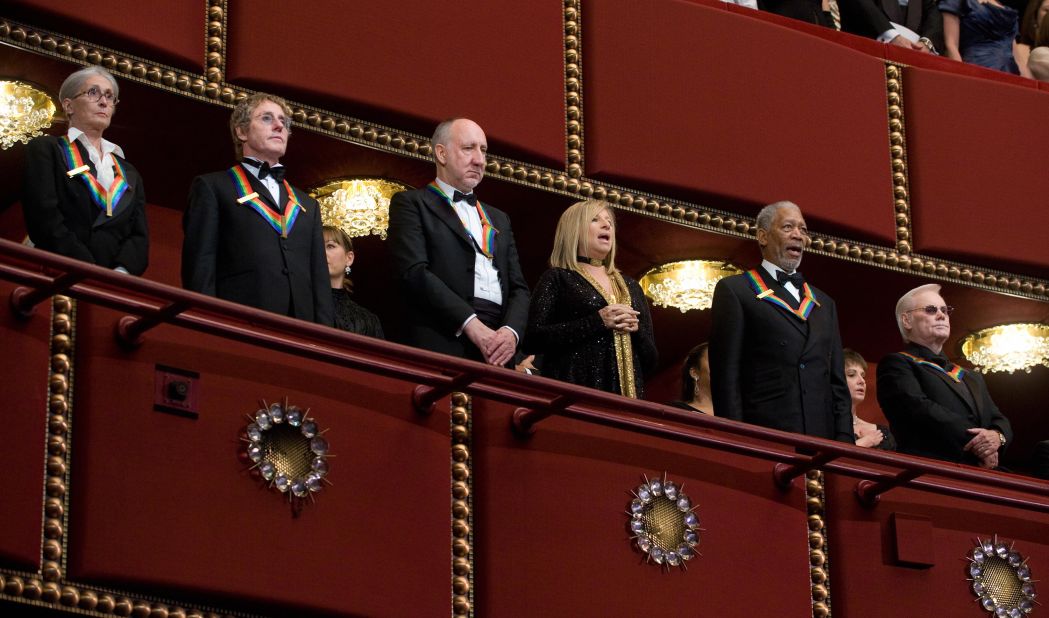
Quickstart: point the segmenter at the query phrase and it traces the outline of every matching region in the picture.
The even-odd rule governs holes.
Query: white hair
[[[926,292],[939,293],[942,286],[934,283],[922,285],[912,289],[901,296],[896,305],[895,310],[897,325],[904,342],[908,342],[902,319],[903,314],[915,307],[910,307],[915,296]]]
[[[772,223],[775,218],[777,212],[782,209],[787,207],[791,207],[801,210],[796,204],[790,201],[777,201],[777,202],[767,205],[760,210],[757,216],[756,221],[757,228],[767,231],[771,230]]]
[[[90,65],[75,72],[68,76],[61,86],[59,92],[59,101],[63,101],[67,99],[72,99],[82,92],[84,82],[91,76],[96,75],[103,77],[109,82],[115,99],[119,99],[119,87],[114,77],[109,71],[98,65]]]

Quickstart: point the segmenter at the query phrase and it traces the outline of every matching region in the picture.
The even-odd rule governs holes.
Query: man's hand
[[[516,349],[517,341],[516,337],[510,329],[505,327],[494,331],[475,318],[469,321],[462,331],[482,354],[486,363],[498,366],[504,366],[513,356]]]
[[[508,328],[503,327],[493,332],[493,336],[489,338],[485,347],[481,349],[485,359],[489,364],[500,366],[505,366],[513,357],[517,344],[517,339],[513,332]]]
[[[981,467],[993,467],[997,465],[998,457],[998,451],[1001,446],[1001,441],[998,431],[993,429],[971,428],[966,431],[974,436],[964,447],[962,451],[970,452],[981,460]],[[994,465],[990,466],[984,465],[984,462],[993,457]]]
[[[480,319],[474,318],[469,321],[463,329],[463,332],[468,338],[483,355],[489,341],[496,333],[481,322]]]
[[[979,461],[979,467],[989,469],[993,469],[998,467],[999,457],[997,453],[994,453],[986,458],[981,458]]]
[[[889,42],[889,44],[927,53],[931,51],[925,46],[911,41],[900,35],[898,35]]]

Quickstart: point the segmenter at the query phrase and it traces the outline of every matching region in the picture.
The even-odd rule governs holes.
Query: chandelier
[[[1049,324],[1020,323],[996,326],[978,331],[965,337],[961,342],[963,355],[981,370],[987,372],[1013,372],[1017,370],[1028,372],[1036,365],[1049,366]]]
[[[322,213],[322,225],[340,228],[351,237],[356,237],[374,234],[385,240],[389,221],[389,207],[392,196],[396,193],[411,188],[401,183],[385,179],[371,178],[351,178],[328,181],[311,192],[311,196],[318,200]]]
[[[18,81],[0,81],[0,148],[5,150],[18,142],[26,143],[34,137],[41,135],[41,129],[49,127],[56,112],[56,108],[50,97],[44,92],[26,83]]]
[[[710,308],[715,285],[721,278],[742,273],[739,268],[726,262],[709,260],[688,260],[669,263],[651,269],[642,276],[639,282],[644,292],[658,306],[679,308],[683,313],[694,308],[701,310]]]

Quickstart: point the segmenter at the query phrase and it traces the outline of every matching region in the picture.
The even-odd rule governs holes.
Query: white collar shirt
[[[482,229],[480,217],[476,208],[465,201],[452,201],[452,206],[467,231],[472,238],[475,258],[474,271],[474,296],[502,306],[502,294],[498,272],[494,265],[493,259],[485,256],[479,249],[479,239],[482,239]],[[439,179],[435,180],[436,185],[452,200],[456,189]]]
[[[102,153],[100,153],[90,142],[82,130],[71,126],[66,134],[70,142],[78,141],[86,147],[90,160],[96,171],[96,178],[103,188],[108,190],[112,184],[115,178],[113,154],[124,158],[123,150],[117,145],[103,138],[101,140]]]
[[[780,271],[787,272],[781,268],[767,260],[763,260],[762,265],[772,276],[775,281],[776,277],[776,273]],[[783,286],[794,298],[796,301],[800,302],[801,298],[801,292],[793,283],[788,281]],[[790,275],[794,273],[786,273]]]
[[[280,203],[280,193],[279,184],[271,174],[264,178],[259,177],[261,162],[253,157],[244,157],[259,162],[259,166],[247,165],[242,166],[264,185],[272,198],[273,203],[277,205],[279,210],[283,209],[284,205]],[[283,166],[279,163],[271,167],[277,168]]]

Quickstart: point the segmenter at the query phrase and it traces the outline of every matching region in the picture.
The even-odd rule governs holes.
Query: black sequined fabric
[[[591,284],[580,274],[566,269],[552,268],[542,275],[532,294],[525,344],[526,353],[542,354],[542,376],[620,394],[618,373],[612,331],[604,326],[598,311],[608,304]],[[638,283],[628,277],[624,277],[630,292],[632,307],[640,312],[639,330],[631,335],[635,379],[638,397],[643,397],[643,377],[655,369],[657,358],[651,318],[646,300]]]
[[[332,292],[335,311],[335,326],[342,330],[382,339],[385,338],[379,319],[375,314],[353,301],[346,290],[333,288]]]

